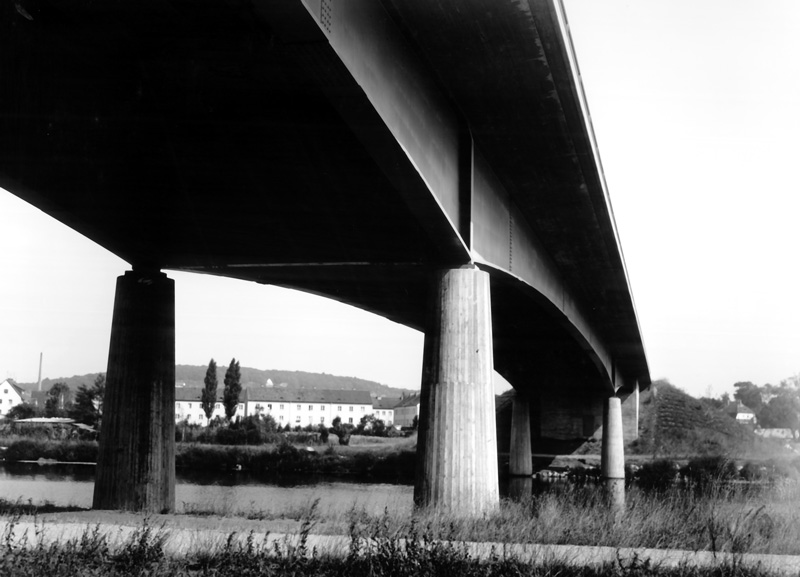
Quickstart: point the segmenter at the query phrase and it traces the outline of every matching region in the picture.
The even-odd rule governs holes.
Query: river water
[[[225,515],[256,515],[261,511],[276,514],[307,510],[318,499],[318,512],[330,514],[344,513],[353,509],[379,515],[387,507],[393,511],[410,511],[413,505],[413,487],[409,485],[371,482],[361,482],[335,477],[313,476],[277,476],[259,475],[243,472],[214,472],[178,471],[176,481],[176,508],[178,513],[199,512],[212,512]],[[23,463],[0,463],[0,498],[37,504],[51,503],[57,507],[91,508],[94,483],[94,465],[79,465]]]

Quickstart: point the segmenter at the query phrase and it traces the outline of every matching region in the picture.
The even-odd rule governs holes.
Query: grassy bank
[[[531,557],[518,558],[501,546],[493,547],[488,553],[478,554],[467,543],[451,540],[443,541],[417,524],[406,531],[393,530],[383,519],[364,529],[351,524],[347,548],[339,553],[320,552],[309,537],[314,527],[314,518],[306,518],[295,538],[268,542],[251,533],[243,541],[233,532],[225,540],[197,551],[175,555],[167,553],[168,532],[154,527],[146,520],[123,543],[111,545],[99,528],[87,527],[80,537],[45,543],[39,531],[37,542],[22,543],[10,538],[13,520],[0,543],[0,574],[18,577],[90,575],[95,576],[139,575],[146,576],[227,576],[272,575],[358,577],[363,576],[432,576],[487,577],[517,575],[544,576],[682,576],[689,575],[766,577],[776,574],[756,564],[747,565],[740,556],[703,567],[682,564],[676,567],[661,566],[634,557],[598,563],[590,558],[580,562]]]

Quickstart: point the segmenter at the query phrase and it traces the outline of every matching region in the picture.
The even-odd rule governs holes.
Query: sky
[[[564,0],[631,284],[653,379],[666,378],[695,396],[729,393],[737,380],[776,384],[800,371],[800,268],[797,257],[800,192],[795,171],[800,153],[800,2],[789,0]],[[398,387],[419,388],[423,334],[341,303],[294,291],[203,275],[169,272],[176,283],[176,359],[179,364],[206,365],[212,356],[222,365],[235,356],[242,365],[262,369],[301,370],[359,377]],[[44,377],[57,378],[106,370],[115,278],[129,269],[128,264],[0,188],[0,377],[35,383],[42,352]]]

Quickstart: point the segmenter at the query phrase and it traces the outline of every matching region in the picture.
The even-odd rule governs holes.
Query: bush
[[[670,487],[676,479],[679,468],[673,461],[666,459],[660,459],[644,463],[636,474],[636,479],[640,487],[646,490],[650,490],[663,491]]]
[[[683,468],[681,472],[684,478],[700,487],[704,487],[715,483],[728,482],[738,477],[738,472],[735,463],[731,460],[722,456],[713,456],[709,457],[701,457],[690,460],[686,467]]]

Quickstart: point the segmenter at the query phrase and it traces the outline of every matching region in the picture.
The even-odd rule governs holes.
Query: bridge
[[[622,477],[622,431],[634,428],[638,390],[650,383],[647,361],[613,214],[561,0],[242,0],[99,2],[88,0],[15,0],[0,7],[0,185],[123,258],[132,268],[117,283],[94,507],[168,512],[174,507],[174,286],[163,270],[194,271],[310,291],[360,307],[425,332],[415,502],[464,514],[480,514],[497,506],[499,498],[492,370],[504,375],[517,390],[511,437],[511,473],[530,475],[531,439],[544,436],[567,439],[603,433],[603,477]]]

